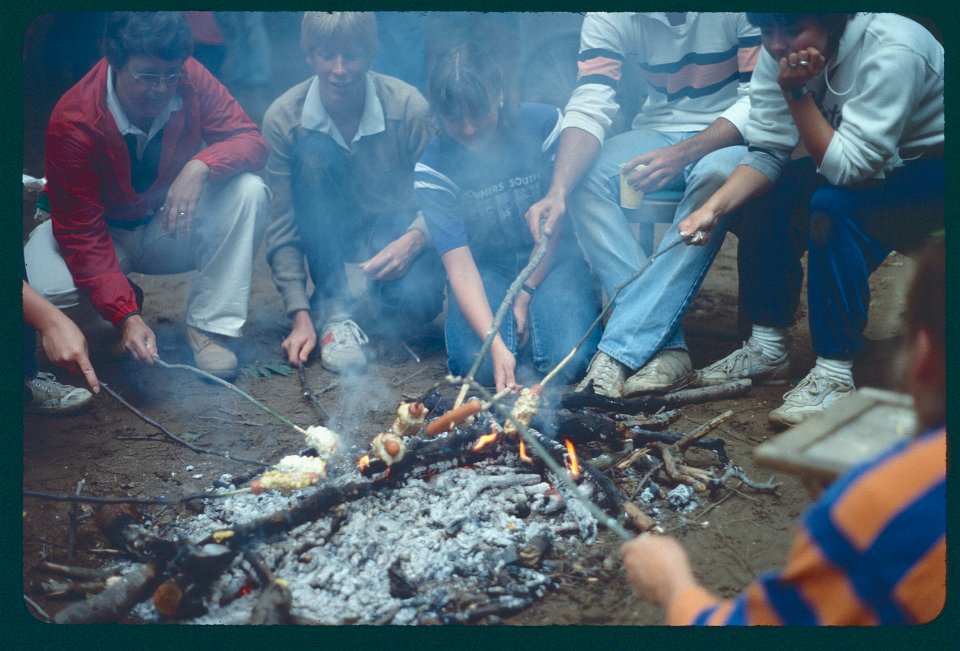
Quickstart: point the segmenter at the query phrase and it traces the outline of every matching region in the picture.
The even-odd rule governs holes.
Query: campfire
[[[97,516],[101,530],[130,560],[118,563],[94,582],[101,591],[58,612],[54,622],[115,622],[130,614],[142,622],[352,624],[439,624],[491,621],[528,606],[553,588],[564,560],[595,541],[599,527],[662,530],[672,514],[686,512],[733,477],[758,491],[774,491],[777,486],[750,481],[727,457],[722,440],[704,437],[729,416],[729,412],[685,435],[663,431],[679,413],[662,407],[702,398],[702,394],[651,396],[647,402],[613,401],[589,394],[518,396],[480,396],[455,404],[435,391],[400,405],[392,428],[372,437],[367,446],[345,447],[334,431],[318,426],[303,430],[308,448],[253,476],[222,475],[204,496],[202,512],[183,516],[160,532],[146,528],[128,508],[104,507]],[[697,466],[684,457],[691,447],[706,451],[697,456]],[[638,410],[659,404],[649,416]],[[95,592],[89,585],[73,595]]]

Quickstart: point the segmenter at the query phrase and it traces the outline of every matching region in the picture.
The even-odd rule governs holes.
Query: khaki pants
[[[198,203],[192,232],[182,238],[163,231],[160,217],[134,229],[110,228],[109,232],[123,273],[173,274],[196,270],[187,303],[186,324],[204,331],[234,337],[239,336],[247,317],[253,262],[261,241],[267,217],[269,192],[262,180],[252,173],[243,173],[223,182],[208,184]],[[28,281],[35,289],[71,317],[85,332],[102,326],[105,322],[75,284],[52,233],[52,224],[48,221],[36,228],[31,234],[24,250]]]

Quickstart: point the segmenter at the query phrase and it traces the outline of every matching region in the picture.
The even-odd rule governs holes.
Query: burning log
[[[108,570],[95,569],[63,565],[47,561],[40,561],[35,567],[49,573],[80,580],[91,581],[104,581],[112,576],[116,576],[116,573]]]
[[[643,532],[660,529],[656,521],[635,504],[629,501],[624,501],[621,506],[628,518],[628,520],[637,531]]]

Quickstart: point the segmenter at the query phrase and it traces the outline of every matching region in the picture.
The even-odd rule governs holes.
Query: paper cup
[[[641,207],[643,201],[644,193],[636,190],[627,182],[626,175],[636,168],[628,168],[621,164],[620,169],[620,204],[622,208],[631,209],[637,209]]]

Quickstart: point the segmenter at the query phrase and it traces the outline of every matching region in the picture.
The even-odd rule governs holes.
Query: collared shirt
[[[349,151],[355,143],[365,136],[373,135],[385,131],[386,127],[384,111],[375,86],[371,77],[368,72],[365,79],[365,97],[363,110],[357,132],[348,146],[343,136],[324,106],[320,97],[319,79],[314,77],[305,97],[302,115],[302,127],[330,135],[338,145]]]
[[[117,95],[114,85],[113,67],[108,66],[107,79],[107,105],[116,122],[121,135],[134,135],[137,141],[137,157],[142,157],[144,149],[151,139],[165,127],[172,113],[182,108],[182,101],[179,95],[175,95],[161,113],[155,117],[151,125],[149,133],[145,133],[130,121]]]

